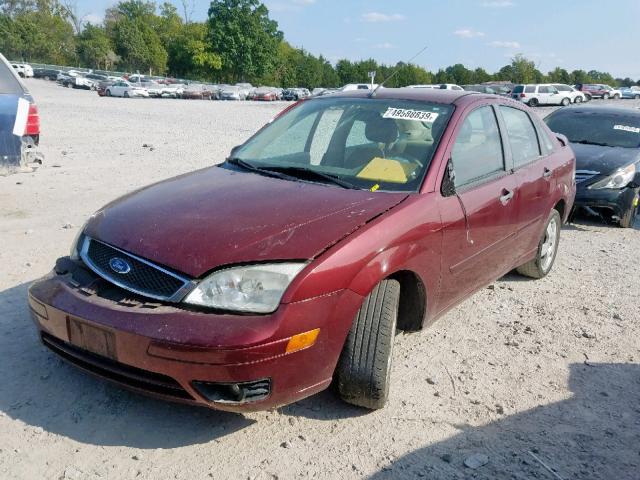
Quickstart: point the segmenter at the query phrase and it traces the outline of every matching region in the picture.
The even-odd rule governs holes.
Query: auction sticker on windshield
[[[438,113],[423,111],[409,109],[405,109],[389,107],[385,113],[383,114],[383,118],[409,120],[432,123],[436,120],[439,115]]]
[[[622,125],[616,125],[612,128],[615,130],[620,130],[629,132],[634,133],[640,133],[640,128],[638,127],[634,127]]]

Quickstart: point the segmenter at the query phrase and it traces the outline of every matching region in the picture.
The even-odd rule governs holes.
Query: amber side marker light
[[[320,332],[320,328],[292,336],[288,342],[286,348],[286,353],[291,353],[312,346],[315,342]]]

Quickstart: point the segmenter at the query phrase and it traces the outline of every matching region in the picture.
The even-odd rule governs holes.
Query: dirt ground
[[[67,365],[40,346],[28,312],[25,293],[29,283],[50,270],[56,258],[67,254],[74,235],[89,215],[111,199],[152,182],[221,161],[228,151],[276,114],[283,104],[225,103],[221,102],[100,98],[92,92],[65,89],[34,79],[29,84],[41,111],[45,164],[35,172],[0,178],[0,479],[293,479],[297,478],[380,479],[640,479],[640,317],[638,310],[640,228],[625,230],[584,219],[564,228],[554,272],[539,282],[508,275],[456,308],[425,332],[398,336],[394,356],[391,399],[387,408],[371,414],[342,403],[329,391],[276,411],[239,415],[174,405],[132,394],[88,376]],[[638,102],[620,101],[624,105],[637,108]]]

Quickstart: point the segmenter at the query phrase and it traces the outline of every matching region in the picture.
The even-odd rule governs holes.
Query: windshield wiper
[[[573,141],[572,143],[581,144],[591,145],[607,147],[611,147],[613,145],[606,144],[608,143],[597,142],[586,140],[581,140],[577,141]]]
[[[264,168],[272,171],[285,173],[299,178],[307,176],[322,179],[346,189],[360,189],[357,186],[337,176],[304,167],[290,166],[272,166]]]
[[[293,176],[287,175],[283,173],[260,167],[241,159],[236,157],[230,157],[226,159],[227,163],[238,166],[246,170],[254,172],[263,175],[286,180],[297,180],[297,178]]]

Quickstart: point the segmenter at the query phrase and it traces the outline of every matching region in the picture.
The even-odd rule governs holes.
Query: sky
[[[576,69],[608,71],[617,77],[640,79],[640,0],[618,0],[609,4],[600,0],[393,0],[263,0],[288,42],[317,55],[322,54],[332,62],[345,58],[352,60],[372,58],[388,64],[409,60],[424,47],[429,47],[413,62],[433,71],[459,62],[472,69],[482,67],[491,72],[497,71],[519,52],[534,61],[544,73],[558,66],[570,71]],[[94,21],[101,19],[106,8],[118,2],[112,0],[76,0],[80,14]],[[193,20],[205,20],[210,1],[205,0],[186,0],[193,8]],[[171,0],[182,11],[181,0]]]

